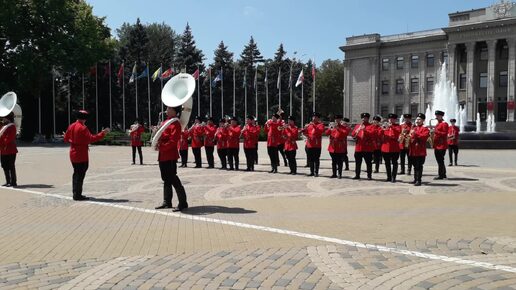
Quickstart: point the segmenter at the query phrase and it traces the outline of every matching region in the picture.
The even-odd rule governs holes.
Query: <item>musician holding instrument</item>
[[[136,164],[135,163],[136,157],[136,151],[138,151],[140,163],[141,166],[143,163],[142,149],[143,143],[141,139],[142,134],[145,130],[144,126],[141,123],[140,119],[136,119],[133,125],[132,124],[130,130],[129,134],[131,139],[132,155],[132,165]]]
[[[213,157],[215,142],[215,135],[217,128],[212,117],[208,117],[206,126],[204,126],[204,144],[206,156],[208,164],[208,168],[212,169],[213,167],[214,169],[214,155]]]
[[[399,174],[405,174],[405,160],[407,160],[407,175],[411,175],[412,163],[409,157],[409,134],[412,127],[413,126],[412,121],[412,114],[403,114],[403,124],[401,124],[401,131],[399,139],[400,155],[401,170],[400,170]]]
[[[360,181],[361,167],[362,161],[364,160],[366,164],[367,170],[367,176],[370,181],[372,178],[372,160],[374,148],[374,139],[376,134],[376,130],[369,121],[370,115],[369,113],[362,113],[361,116],[362,122],[356,125],[352,132],[351,136],[355,139],[355,151],[354,155],[355,159],[355,177],[352,178]]]
[[[271,169],[270,173],[277,173],[277,168],[280,162],[278,152],[280,143],[283,143],[282,132],[283,128],[280,122],[280,114],[274,114],[271,119],[266,122],[264,129],[267,135],[267,151],[270,159]]]
[[[16,144],[16,138],[17,130],[14,119],[15,117],[14,112],[11,111],[8,115],[2,118],[2,123],[0,133],[0,162],[5,175],[6,183],[1,186],[8,187],[17,187],[17,180],[15,164],[16,158],[18,152]]]
[[[445,160],[446,151],[448,148],[448,133],[449,127],[447,123],[443,120],[444,112],[437,110],[435,114],[437,120],[437,124],[433,130],[433,143],[434,153],[436,160],[438,164],[438,176],[433,179],[435,180],[441,180],[447,178],[446,173]]]
[[[381,138],[382,134],[382,126],[381,128],[382,117],[378,115],[377,115],[373,117],[372,127],[376,129],[375,132],[376,133],[373,137],[374,150],[373,151],[373,163],[375,164],[375,168],[374,173],[378,173],[379,171],[380,165],[382,162],[382,150],[381,152],[382,140]]]
[[[386,182],[390,182],[395,183],[396,181],[398,166],[398,162],[400,151],[400,147],[398,142],[401,131],[401,127],[396,123],[398,116],[392,113],[388,115],[388,123],[384,123],[382,127],[382,144],[381,149],[383,158],[385,162],[385,165],[387,176]]]
[[[324,124],[320,120],[321,115],[317,112],[313,112],[312,117],[312,121],[303,128],[302,132],[307,138],[306,142],[307,150],[307,158],[310,169],[310,173],[308,176],[318,177],[319,175],[320,159],[322,143],[322,136],[324,132]]]
[[[187,209],[188,207],[187,199],[185,190],[177,174],[177,160],[179,159],[178,148],[178,143],[181,138],[181,123],[177,121],[169,123],[169,121],[175,118],[179,118],[182,110],[182,106],[176,107],[167,107],[166,113],[167,119],[163,121],[161,125],[163,127],[168,123],[170,124],[166,127],[159,138],[157,145],[158,152],[158,159],[161,176],[164,183],[163,188],[163,203],[155,208],[158,209],[172,208],[172,202],[173,188],[175,189],[179,200],[178,207],[173,209],[173,211],[181,211]]]
[[[227,159],[228,131],[227,126],[228,126],[227,122],[225,118],[223,118],[219,121],[219,125],[218,127],[215,135],[216,139],[217,153],[221,162],[221,170],[226,170],[227,168]]]
[[[415,124],[411,129],[409,136],[410,140],[409,155],[412,160],[412,163],[414,167],[414,182],[413,182],[415,186],[421,186],[421,183],[423,171],[423,165],[424,165],[427,153],[426,149],[426,145],[430,132],[428,128],[424,126],[424,123],[426,116],[420,112],[417,116]]]
[[[260,135],[261,131],[261,126],[258,124],[256,116],[252,123],[253,126],[256,127],[257,132],[258,130],[258,135]],[[255,165],[259,164],[258,163],[258,153],[259,137],[256,141],[255,156]]]
[[[452,158],[454,155],[454,162],[455,166],[457,166],[457,162],[459,149],[458,145],[459,141],[459,128],[455,125],[456,123],[456,119],[450,119],[450,125],[448,131],[448,142],[449,162],[450,160],[449,166],[453,166]]]
[[[201,149],[203,146],[203,138],[205,133],[204,129],[204,125],[202,123],[202,119],[200,116],[196,116],[194,122],[193,126],[189,129],[189,132],[191,140],[191,146],[195,161],[196,166],[194,167],[197,168],[201,168],[202,166],[201,153]]]
[[[228,147],[227,151],[228,155],[229,170],[239,170],[239,146],[240,142],[241,128],[239,125],[237,117],[233,116],[231,119],[231,123],[228,129]]]
[[[187,166],[188,159],[189,137],[190,136],[188,127],[185,126],[185,127],[181,133],[180,143],[179,141],[178,143],[178,147],[181,160],[181,168],[186,168]]]
[[[295,124],[295,118],[292,116],[288,116],[288,123],[282,131],[282,134],[285,141],[284,144],[285,153],[287,157],[290,170],[289,174],[296,175],[297,173],[297,168],[296,155],[298,147],[297,142],[299,135],[299,130]]]
[[[288,165],[288,160],[284,151],[284,142],[281,142],[278,146],[278,151],[281,156],[282,156],[284,162],[284,166],[287,167]],[[283,110],[279,109],[278,114],[280,116],[279,119],[280,126],[284,127],[285,126],[285,122],[284,117],[285,119],[285,114]],[[279,161],[278,162],[278,166],[280,166]]]
[[[346,142],[345,146],[346,150],[343,154],[343,158],[344,164],[345,166],[344,171],[349,171],[349,161],[347,149],[348,145],[347,141],[347,137],[346,135],[345,142]],[[346,127],[348,131],[348,134],[349,136],[352,130],[349,124],[350,120],[349,118],[343,118],[342,125]]]
[[[344,154],[347,154],[347,137],[350,131],[350,128],[344,125],[342,121],[343,115],[337,114],[333,123],[332,121],[329,126],[326,130],[325,134],[329,136],[329,141],[328,150],[330,154],[332,161],[332,176],[329,178],[342,178],[342,174],[344,158]]]
[[[246,158],[246,162],[247,166],[246,171],[254,171],[255,160],[256,160],[255,154],[257,154],[257,150],[256,145],[258,141],[260,130],[260,128],[253,125],[254,121],[254,116],[248,115],[246,120],[246,124],[242,130],[241,134],[244,140],[243,145]]]
[[[83,190],[83,183],[89,164],[89,158],[88,154],[89,148],[89,144],[102,140],[111,129],[107,128],[104,129],[96,135],[92,135],[85,123],[89,116],[89,112],[81,109],[77,114],[77,121],[71,124],[68,128],[63,138],[64,142],[70,143],[70,151],[69,156],[74,170],[72,180],[73,200],[80,201],[90,199],[82,194]]]

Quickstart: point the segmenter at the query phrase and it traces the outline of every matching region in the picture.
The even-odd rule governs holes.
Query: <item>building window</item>
[[[388,80],[384,80],[383,82],[382,80],[382,85],[381,89],[382,95],[388,95],[389,93],[389,82]]]
[[[389,67],[390,63],[389,58],[383,58],[382,61],[382,70],[384,71],[388,71],[389,69]]]
[[[499,74],[499,87],[507,87],[508,85],[508,72],[506,71],[501,71]]]
[[[481,73],[480,72],[479,87],[482,88],[487,88],[488,76],[489,75],[485,72]]]
[[[404,67],[404,58],[402,57],[397,57],[396,62],[396,68],[399,69],[403,69]]]
[[[442,63],[444,63],[448,64],[448,54],[447,52],[443,52],[442,55]]]
[[[480,48],[480,52],[479,56],[481,61],[487,61],[488,59],[488,48],[486,47],[482,47]]]
[[[426,88],[427,88],[427,92],[433,92],[434,88],[434,78],[432,77],[427,77]]]
[[[507,60],[508,58],[508,47],[506,43],[505,46],[504,44],[500,50],[499,57],[502,60]]]
[[[396,94],[403,94],[404,87],[404,83],[403,79],[397,79],[396,82]]]
[[[459,75],[459,89],[461,90],[465,90],[466,88],[467,75],[464,73],[463,73]]]
[[[382,105],[380,110],[380,114],[383,118],[384,117],[388,116],[389,112],[389,108],[388,105]]]
[[[410,89],[411,93],[418,93],[419,91],[419,79],[417,78],[412,78],[411,80]]]
[[[395,114],[399,115],[397,116],[402,116],[403,114],[403,105],[395,105]]]
[[[418,112],[419,105],[416,103],[414,103],[410,105],[410,114],[413,116],[417,116]]]
[[[415,55],[414,55],[412,56],[411,57],[411,68],[416,69],[419,67],[419,56]]]
[[[434,67],[435,62],[435,58],[434,54],[428,54],[426,59],[427,61],[427,67]]]

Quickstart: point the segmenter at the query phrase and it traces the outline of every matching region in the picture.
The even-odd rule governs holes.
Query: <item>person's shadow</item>
[[[96,202],[111,203],[126,203],[131,201],[127,199],[121,199],[103,198],[98,198],[89,196],[91,202],[92,201]],[[132,201],[130,202],[134,202],[136,201]]]
[[[248,214],[255,213],[257,212],[253,210],[249,210],[242,208],[234,207],[214,206],[209,205],[205,206],[198,206],[190,207],[186,210],[182,212],[183,214],[196,215],[206,215],[218,213],[229,214]]]
[[[15,188],[24,189],[36,188],[39,189],[54,188],[54,186],[53,185],[41,184],[21,184],[23,185],[19,185]]]

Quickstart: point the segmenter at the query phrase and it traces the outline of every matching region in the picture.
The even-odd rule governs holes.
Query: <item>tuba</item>
[[[180,118],[173,118],[169,120],[158,129],[152,139],[152,147],[157,151],[159,140],[164,130],[171,124],[176,121],[180,123],[183,130],[187,125],[191,115],[193,102],[192,97],[196,87],[195,80],[192,75],[185,73],[179,73],[167,82],[163,88],[161,96],[162,102],[169,107],[176,107],[181,106],[183,107]]]
[[[17,130],[17,134],[21,133],[22,116],[22,111],[21,107],[17,103],[17,95],[13,92],[9,92],[4,94],[0,100],[0,117],[4,117],[8,116],[12,112],[14,115],[14,125]],[[2,136],[5,131],[10,125],[4,125],[0,131],[0,136]]]

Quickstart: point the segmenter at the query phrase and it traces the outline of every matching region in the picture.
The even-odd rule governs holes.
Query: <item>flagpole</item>
[[[163,87],[163,78],[162,76],[163,72],[162,68],[162,63],[160,63],[160,88],[161,86],[160,95],[160,99],[161,99]],[[159,115],[161,116],[161,121],[162,123],[164,119],[164,115],[163,113],[164,109],[164,105],[163,102],[159,102],[161,103],[161,111]]]
[[[268,69],[266,65],[265,72],[265,80],[266,96],[266,118],[268,121],[269,117],[269,112],[268,95]]]
[[[302,128],[304,125],[304,80],[301,84],[302,88],[301,89],[301,118],[300,127]]]
[[[38,99],[38,108],[39,124],[39,134],[40,136],[42,132],[41,130],[42,124],[41,124],[42,119],[41,112],[41,94]]]
[[[220,76],[221,74],[221,119],[224,115],[224,95],[223,86],[224,80],[223,67],[221,67]]]
[[[197,104],[198,114],[196,115],[200,116],[201,114],[200,107],[201,109],[200,102],[201,104],[200,93],[200,75],[199,66],[197,66],[197,70],[199,73],[197,77]]]
[[[279,104],[278,109],[281,109],[281,66],[279,69],[278,80],[279,100]]]
[[[82,94],[83,98],[82,103],[82,109],[85,110],[85,84],[84,73],[82,73]]]
[[[148,125],[150,129],[151,123],[152,125],[151,114],[151,106],[150,89],[150,67],[148,61],[146,64],[147,73],[148,87]]]
[[[111,63],[109,59],[108,63],[109,67],[108,66],[109,80],[109,121],[109,127],[111,127],[113,126],[112,113],[112,86],[111,81],[112,83],[111,74]]]
[[[98,126],[99,117],[98,104],[98,64],[97,62],[95,68],[96,92],[96,115],[96,132],[98,132],[99,131]]]
[[[56,128],[55,111],[55,67],[53,67],[52,70],[52,88],[53,106],[53,136],[54,136],[56,132]]]
[[[255,85],[255,118],[259,117],[258,116],[258,91],[257,76],[258,64],[255,70],[254,87]]]
[[[136,75],[134,76],[135,82],[135,102],[136,114],[136,118],[140,117],[138,115],[138,87],[137,82],[138,84],[137,68],[136,70]]]
[[[292,70],[294,62],[292,62],[290,66],[289,82],[290,96],[290,101],[289,110],[290,114],[288,115],[292,115],[293,110],[292,109],[293,96],[292,87]]]
[[[125,103],[125,61],[123,61],[122,66],[123,64],[122,75],[122,94],[123,112],[123,121],[122,128],[125,133],[126,120]]]
[[[68,92],[68,124],[72,123],[71,122],[71,112],[70,114],[71,108],[71,92],[70,79],[70,75],[68,78],[68,89],[69,87]]]
[[[314,57],[313,67],[313,69],[312,67],[314,73],[313,74],[313,112],[317,111],[316,110],[316,104],[315,95],[316,83],[316,79],[315,74],[316,76],[315,63],[315,59]]]
[[[235,66],[233,63],[233,116],[237,115],[236,114],[236,85],[235,70]]]
[[[244,112],[245,110],[244,116],[244,120],[247,116],[247,67],[245,68],[244,79],[244,87],[245,97]]]
[[[209,91],[210,97],[209,95],[210,103],[209,107],[210,109],[210,116],[213,116],[212,109],[212,88],[211,73],[211,69],[209,69],[209,89],[210,87]]]

